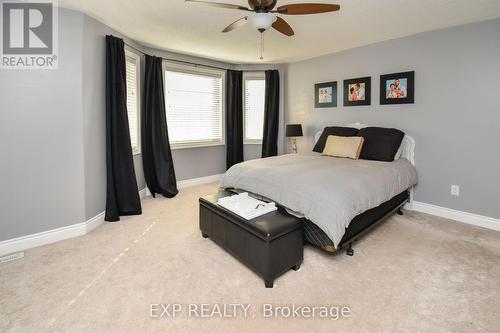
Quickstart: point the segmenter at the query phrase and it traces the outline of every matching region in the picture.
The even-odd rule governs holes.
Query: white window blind
[[[198,68],[193,68],[189,66],[172,65],[166,64],[165,69],[165,101],[169,139],[173,148],[180,148],[224,144],[223,115],[223,90],[224,72]]]
[[[254,74],[251,76],[245,76],[244,81],[244,143],[262,143],[263,133],[264,112],[265,90],[265,78],[263,74]]]
[[[127,97],[127,107],[130,135],[133,154],[137,154],[140,153],[139,130],[139,72],[140,60],[139,56],[131,52],[126,51],[126,75]]]

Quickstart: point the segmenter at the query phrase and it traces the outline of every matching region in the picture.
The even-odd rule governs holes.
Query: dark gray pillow
[[[335,126],[331,126],[333,127],[325,127],[320,137],[315,145],[313,149],[314,152],[322,153],[324,149],[328,136],[331,135],[347,137],[352,136],[359,136],[358,134],[359,130],[355,128]]]
[[[359,130],[358,136],[362,136],[364,140],[360,156],[360,159],[384,161],[394,161],[394,157],[398,150],[404,137],[405,133],[397,129],[391,128],[371,127],[367,127]]]

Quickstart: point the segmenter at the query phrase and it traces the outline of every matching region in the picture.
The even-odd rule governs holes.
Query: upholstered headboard
[[[415,146],[415,141],[411,136],[407,135],[405,135],[401,144],[401,157],[406,159],[409,160],[415,167],[415,158],[414,154]],[[346,127],[350,127],[360,129],[365,127],[369,127],[371,125],[368,125],[360,123],[351,123],[353,124],[348,124],[344,126]],[[315,143],[317,142],[322,133],[322,131],[320,131],[316,133],[315,138]]]

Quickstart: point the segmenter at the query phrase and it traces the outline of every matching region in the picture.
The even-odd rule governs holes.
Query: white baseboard
[[[224,174],[215,174],[217,175],[213,175],[190,179],[178,181],[177,184],[177,188],[180,189],[189,187],[199,185],[215,182],[220,181],[220,180],[223,175]],[[151,196],[151,193],[147,187],[139,191],[140,197],[142,199],[148,196]]]
[[[425,203],[416,201],[413,201],[405,206],[406,209],[412,210],[429,214],[441,217],[450,219],[469,224],[493,230],[500,231],[500,219],[493,218],[476,214],[460,211],[443,207]]]
[[[104,223],[105,212],[103,212],[84,222],[50,230],[3,241],[0,242],[0,256],[33,248],[49,244],[63,240],[85,235]]]
[[[179,189],[208,183],[220,181],[222,174],[215,174],[217,175],[213,175],[204,177],[190,179],[179,181],[177,182],[177,186]]]
[[[86,221],[85,223],[86,227],[85,230],[86,232],[84,233],[88,233],[91,231],[95,229],[106,221],[104,221],[105,216],[105,212],[101,212],[101,213]]]
[[[0,256],[44,245],[67,239],[84,235],[86,232],[86,222],[72,225],[50,230],[38,233],[7,240],[0,242]]]
[[[146,197],[151,195],[151,194],[148,188],[147,187],[139,191],[139,195],[140,199],[142,199]]]
[[[105,212],[102,212],[85,222],[46,231],[34,234],[23,236],[8,240],[0,241],[0,256],[12,253],[17,252],[71,238],[84,235],[95,229],[99,226],[104,223]],[[209,176],[185,180],[177,182],[178,188],[182,188],[219,181],[222,174]],[[147,187],[139,191],[139,195],[141,199],[151,195],[149,190]]]

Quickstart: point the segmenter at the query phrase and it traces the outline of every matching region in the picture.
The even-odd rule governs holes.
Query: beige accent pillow
[[[355,136],[349,137],[345,137],[339,136],[329,135],[326,142],[322,155],[327,156],[340,157],[344,158],[359,159],[364,140],[364,138]]]

